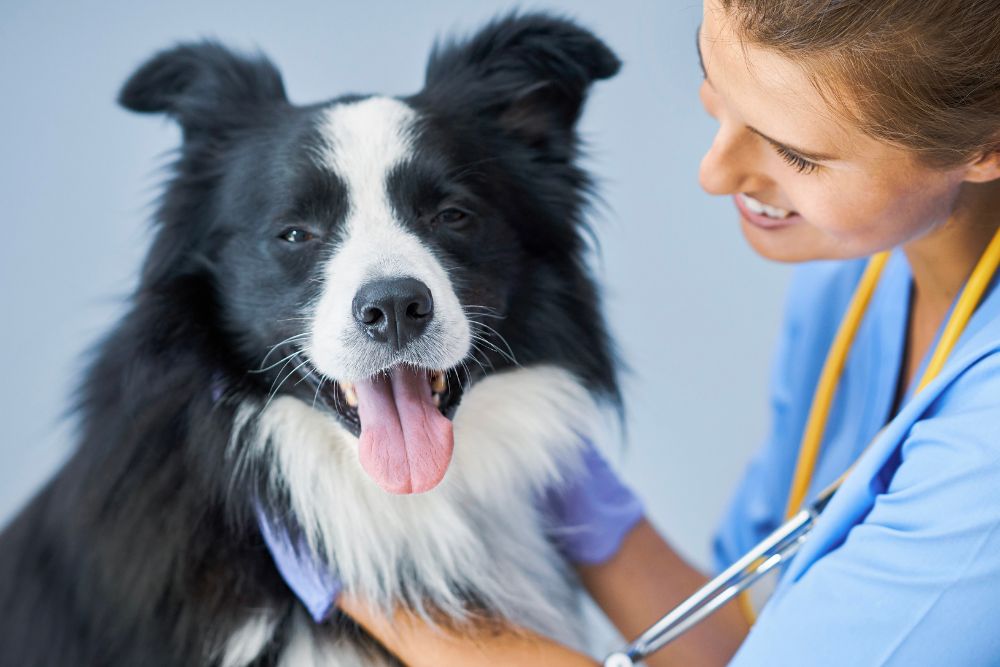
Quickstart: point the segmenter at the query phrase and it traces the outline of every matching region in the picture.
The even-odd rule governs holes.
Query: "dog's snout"
[[[377,280],[365,284],[357,292],[352,303],[354,317],[361,330],[375,341],[388,344],[393,350],[399,350],[423,333],[433,316],[433,300],[429,288],[417,279],[407,277]]]

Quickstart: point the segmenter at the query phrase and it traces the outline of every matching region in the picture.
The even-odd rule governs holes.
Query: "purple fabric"
[[[213,403],[218,403],[222,398],[225,392],[225,382],[220,372],[213,373],[210,388],[211,396]]]
[[[342,587],[341,583],[311,551],[305,540],[300,538],[293,543],[285,527],[272,520],[258,502],[255,506],[259,529],[279,573],[289,587],[306,608],[316,623],[321,623],[327,620],[335,609],[336,601]],[[225,393],[225,383],[221,373],[215,372],[212,377],[210,388],[212,401],[217,404]]]
[[[321,623],[327,620],[335,609],[337,599],[342,589],[341,582],[326,568],[321,560],[313,554],[303,538],[293,543],[285,529],[271,521],[259,505],[257,511],[258,523],[265,542],[279,572],[289,587],[304,605],[316,623]]]
[[[618,552],[625,537],[645,515],[642,502],[619,478],[591,441],[585,439],[582,472],[559,487],[550,489],[545,498],[544,509],[551,518],[552,537],[566,558],[575,564],[594,565],[606,562]]]
[[[552,489],[542,498],[543,510],[549,518],[551,534],[559,549],[567,559],[576,564],[599,564],[608,560],[617,553],[624,538],[643,516],[643,504],[618,477],[589,440],[585,444],[582,469],[579,475]],[[317,623],[327,620],[333,612],[342,584],[310,550],[304,539],[292,542],[284,528],[274,523],[258,505],[257,514],[262,535],[280,574]]]

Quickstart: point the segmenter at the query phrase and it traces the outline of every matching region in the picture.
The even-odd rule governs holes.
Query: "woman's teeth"
[[[783,219],[789,217],[792,212],[787,210],[765,204],[741,192],[739,196],[747,209],[757,214],[761,214],[774,219]]]

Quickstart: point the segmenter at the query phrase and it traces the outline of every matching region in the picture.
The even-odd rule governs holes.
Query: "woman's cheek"
[[[803,218],[806,223],[812,226],[825,227],[830,226],[829,217],[836,221],[837,215],[831,211],[837,206],[836,200],[828,196],[827,192],[814,190],[800,185],[796,190],[793,200],[795,209]]]

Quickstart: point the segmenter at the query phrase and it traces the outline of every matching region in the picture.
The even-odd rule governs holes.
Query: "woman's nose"
[[[702,159],[699,171],[699,183],[706,192],[713,195],[725,195],[739,192],[739,184],[742,180],[742,170],[737,160],[734,141],[725,128],[720,127],[709,149]]]
[[[728,195],[743,192],[753,192],[763,188],[768,178],[761,169],[762,156],[755,138],[745,127],[729,124],[723,121],[711,145],[701,161],[699,172],[699,181],[701,186],[707,193],[715,195]]]
[[[761,157],[758,152],[759,147],[754,137],[746,127],[720,114],[713,93],[708,84],[704,84],[701,91],[702,100],[708,113],[719,121],[719,127],[711,145],[702,160],[699,171],[699,183],[707,193],[715,195],[727,195],[759,189],[755,182],[765,178],[755,167],[759,162]]]

